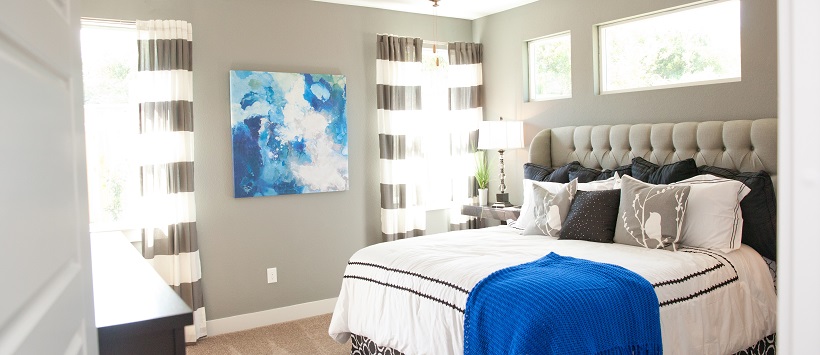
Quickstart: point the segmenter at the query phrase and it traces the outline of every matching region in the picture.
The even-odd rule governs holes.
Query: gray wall
[[[473,41],[484,43],[485,120],[496,120],[500,117],[525,120],[525,141],[529,142],[539,129],[565,126],[652,122],[672,122],[764,118],[777,116],[777,0],[742,0],[741,9],[742,82],[604,95],[595,95],[593,89],[593,79],[596,74],[593,69],[593,39],[594,25],[601,23],[689,3],[693,0],[541,0],[531,4],[476,20],[473,24]],[[537,102],[525,102],[525,44],[527,40],[568,30],[572,33],[572,98]],[[513,203],[521,203],[522,164],[528,161],[526,149],[505,152],[508,187]],[[491,185],[491,195],[495,186]]]
[[[380,241],[377,131],[375,109],[375,34],[381,33],[432,38],[433,17],[299,0],[83,0],[82,16],[118,19],[180,19],[192,22],[194,31],[194,104],[196,133],[196,197],[205,299],[209,320],[313,301],[337,296],[345,263],[355,250]],[[592,25],[682,4],[689,0],[541,0],[535,3],[473,21],[439,19],[439,39],[443,41],[476,41],[484,44],[485,119],[525,119],[525,140],[529,140],[540,128],[573,125],[775,117],[777,111],[776,0],[744,0],[742,8],[742,82],[609,95],[593,95]],[[347,76],[350,143],[350,192],[243,199],[233,199],[231,146],[229,128],[228,71],[232,69],[343,74]],[[572,30],[573,99],[524,103],[524,41],[565,30]],[[507,184],[513,202],[521,203],[521,164],[527,161],[526,149],[506,152]],[[431,230],[447,230],[443,213],[429,214]],[[265,280],[266,267],[278,267],[279,282],[270,286]]]
[[[381,240],[375,83],[376,33],[388,33],[404,36],[433,37],[433,17],[301,0],[210,0],[206,1],[154,0],[83,0],[82,16],[117,19],[180,19],[192,22],[194,43],[194,91],[197,219],[206,307],[209,320],[337,297],[346,261],[358,249]],[[233,69],[340,74],[347,75],[348,95],[350,191],[345,192],[239,199],[233,199],[228,72]],[[441,18],[439,22],[439,39],[443,41],[470,41],[472,30],[470,21]],[[267,267],[278,267],[279,281],[275,284],[266,284]]]

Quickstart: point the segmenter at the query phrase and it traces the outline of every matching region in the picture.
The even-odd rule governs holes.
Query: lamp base
[[[503,204],[504,206],[505,207],[509,207],[513,205],[509,202],[509,194],[507,193],[498,193],[497,192],[496,197],[497,204]]]

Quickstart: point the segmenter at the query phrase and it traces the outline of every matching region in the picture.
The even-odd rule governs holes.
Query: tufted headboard
[[[599,169],[609,169],[630,164],[633,157],[641,157],[656,164],[661,165],[693,157],[698,165],[710,165],[742,171],[756,171],[763,170],[769,173],[776,185],[777,163],[777,118],[767,119],[648,124],[635,124],[588,126],[573,126],[542,130],[533,139],[529,150],[530,162],[546,166],[557,167],[576,160],[584,166]]]

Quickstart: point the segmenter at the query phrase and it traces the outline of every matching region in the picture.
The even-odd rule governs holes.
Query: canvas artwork
[[[230,71],[231,126],[233,147],[234,183],[235,197],[273,196],[277,195],[343,191],[348,189],[348,139],[346,113],[346,78],[342,75],[285,73],[249,71]]]

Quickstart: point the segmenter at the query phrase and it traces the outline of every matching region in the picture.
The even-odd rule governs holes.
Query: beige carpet
[[[331,314],[319,316],[232,333],[202,338],[196,344],[187,346],[187,354],[194,355],[244,355],[267,354],[286,355],[328,354],[341,355],[350,353],[350,341],[346,344],[340,344],[336,342],[328,335],[328,330]]]

